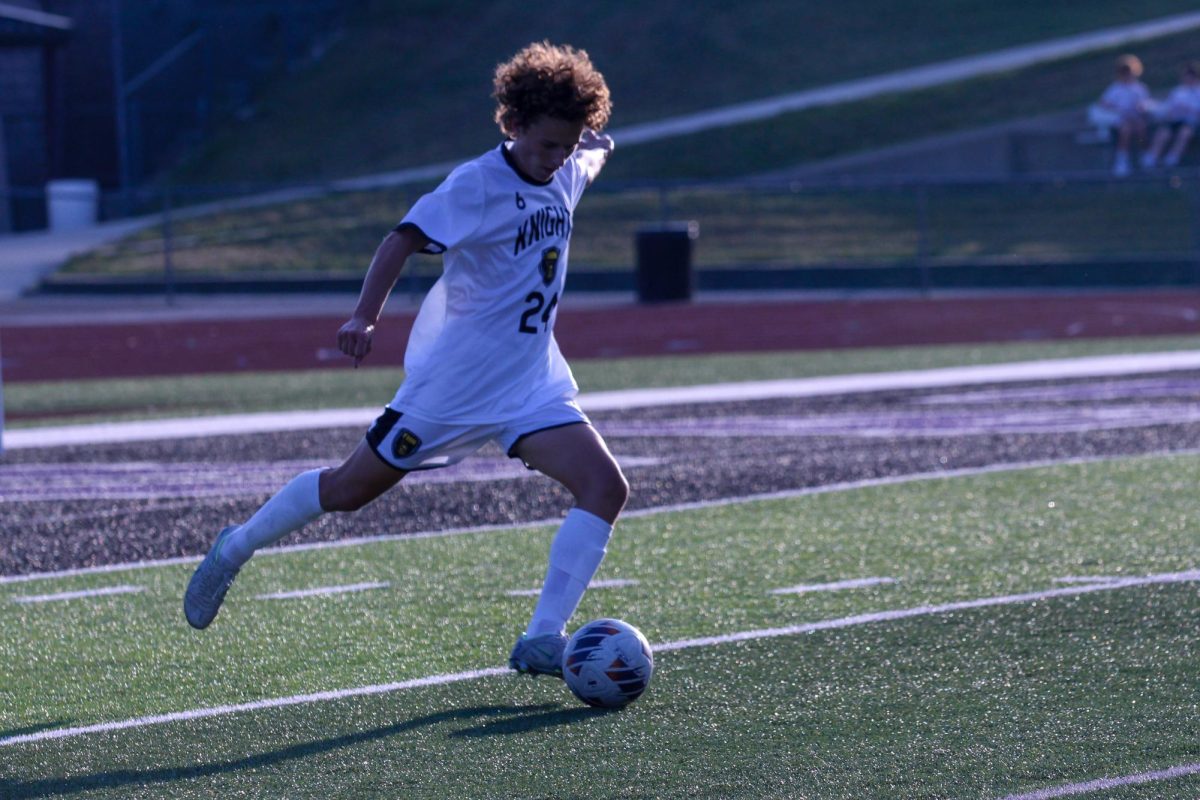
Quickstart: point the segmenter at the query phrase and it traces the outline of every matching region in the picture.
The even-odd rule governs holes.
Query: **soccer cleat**
[[[509,666],[518,673],[534,675],[549,675],[562,678],[562,659],[568,638],[564,633],[549,633],[531,637],[523,636],[516,642],[509,659]]]
[[[184,598],[184,610],[188,623],[198,630],[206,628],[216,616],[226,594],[238,572],[239,568],[228,566],[219,559],[219,552],[224,539],[237,526],[230,526],[221,531],[209,552],[197,568],[188,584]]]

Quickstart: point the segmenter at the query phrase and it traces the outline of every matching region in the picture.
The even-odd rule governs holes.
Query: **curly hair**
[[[1142,62],[1137,56],[1130,54],[1124,54],[1117,58],[1115,64],[1115,68],[1118,75],[1129,75],[1135,78],[1139,77],[1143,74],[1144,68]]]
[[[530,125],[541,115],[583,124],[596,131],[602,130],[607,123],[611,112],[610,93],[603,76],[593,65],[586,51],[566,45],[553,45],[548,41],[528,45],[507,62],[498,65],[495,72],[493,97],[498,103],[493,117],[504,134],[511,136]]]

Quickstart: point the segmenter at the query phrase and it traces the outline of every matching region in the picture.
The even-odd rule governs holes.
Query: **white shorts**
[[[563,400],[543,407],[515,420],[487,425],[448,424],[421,418],[386,407],[366,434],[366,441],[380,459],[393,468],[405,471],[433,469],[451,466],[494,440],[509,457],[517,457],[514,450],[521,439],[536,432],[591,421],[574,400]]]
[[[1100,129],[1110,129],[1119,128],[1127,122],[1145,121],[1148,115],[1138,112],[1120,112],[1096,104],[1089,107],[1088,112],[1088,119],[1091,124]]]

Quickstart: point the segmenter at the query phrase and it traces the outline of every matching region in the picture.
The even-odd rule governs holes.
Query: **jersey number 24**
[[[522,314],[519,329],[521,333],[535,334],[549,330],[549,321],[558,301],[558,295],[556,291],[547,303],[545,296],[540,291],[531,291],[525,299],[525,303],[530,306]],[[541,331],[537,326],[536,319],[540,313]]]

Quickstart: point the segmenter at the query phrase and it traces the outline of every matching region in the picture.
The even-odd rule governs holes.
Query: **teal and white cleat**
[[[223,539],[237,527],[231,526],[221,531],[209,552],[197,568],[189,582],[184,597],[184,610],[188,623],[197,630],[206,628],[216,616],[226,594],[240,568],[228,565],[219,556]]]
[[[562,658],[569,637],[560,633],[549,633],[531,637],[522,636],[514,646],[509,659],[509,666],[518,673],[536,675],[549,675],[562,678]]]

